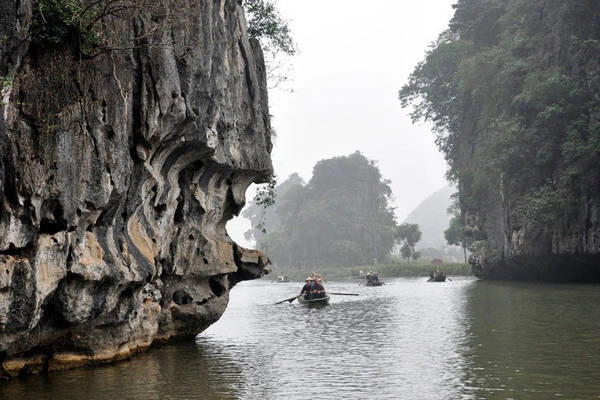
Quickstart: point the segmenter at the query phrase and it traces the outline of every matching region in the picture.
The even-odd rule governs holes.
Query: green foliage
[[[269,181],[266,185],[260,186],[257,189],[253,201],[255,205],[263,208],[260,219],[257,223],[257,228],[261,233],[265,234],[267,233],[266,229],[265,218],[266,216],[264,210],[265,209],[274,205],[276,200],[277,194],[276,186],[277,184],[276,176],[272,175]]]
[[[258,188],[253,200],[243,212],[241,215],[250,220],[252,228],[244,233],[246,240],[255,240],[258,247],[263,248],[265,240],[277,240],[269,233],[279,230],[281,226],[281,219],[276,210],[290,207],[289,198],[295,198],[296,194],[288,193],[288,191],[292,191],[297,194],[300,189],[301,191],[304,184],[303,180],[297,174],[293,174],[284,182],[277,186],[275,176],[270,180],[266,187]]]
[[[275,204],[275,200],[277,196],[276,186],[277,184],[276,176],[273,175],[267,184],[263,186],[258,187],[255,196],[253,200],[255,204],[264,207],[264,208],[272,206]]]
[[[450,221],[449,226],[444,232],[444,237],[449,245],[459,246],[463,249],[464,261],[467,264],[467,248],[471,251],[475,251],[480,249],[478,247],[480,243],[476,241],[471,237],[467,236],[464,231],[464,224],[462,218],[458,215],[454,215]]]
[[[252,229],[245,237],[257,239],[257,246],[266,252],[275,264],[292,266],[343,265],[354,265],[362,263],[372,263],[374,259],[382,260],[387,257],[394,243],[395,222],[392,210],[389,206],[391,191],[388,183],[382,177],[374,162],[368,160],[361,154],[357,152],[349,156],[320,161],[314,166],[312,179],[306,184],[295,174],[276,188],[279,197],[274,206],[269,208],[265,217],[266,233],[260,228],[260,208],[253,204],[243,215],[251,219]]]
[[[464,228],[462,223],[459,217],[455,216],[450,220],[449,228],[444,231],[444,236],[446,240],[449,245],[462,246],[464,241]]]
[[[306,276],[311,275],[313,271],[317,271],[323,275],[326,281],[346,279],[350,277],[355,273],[361,270],[365,272],[375,268],[379,274],[379,278],[385,282],[390,278],[402,277],[409,278],[415,278],[420,277],[427,279],[431,270],[438,270],[452,277],[459,276],[473,276],[470,264],[456,263],[432,264],[424,260],[410,263],[401,262],[378,263],[375,267],[371,264],[359,265],[321,265],[306,267],[298,267],[292,268],[282,267],[275,265],[271,274],[265,276],[261,279],[270,280],[278,274],[283,274],[292,281],[303,282]]]
[[[31,29],[32,41],[35,45],[45,49],[66,44],[74,44],[82,55],[92,55],[102,49],[106,35],[105,31],[107,27],[103,23],[103,17],[119,15],[126,11],[135,16],[141,16],[149,26],[149,31],[157,31],[161,28],[160,23],[169,13],[164,9],[173,6],[163,0],[159,1],[141,0],[108,0],[96,1],[74,0],[33,0],[33,16]],[[274,56],[281,52],[287,55],[293,55],[296,51],[295,44],[291,36],[288,24],[281,16],[272,0],[244,0],[243,5],[249,17],[248,26],[248,35],[260,41],[264,51]]]
[[[4,98],[5,94],[6,95],[17,86],[16,81],[14,76],[0,76],[0,98]],[[0,100],[0,107],[7,105],[5,101],[4,100]]]
[[[575,201],[570,192],[563,188],[558,189],[547,183],[546,185],[531,191],[522,196],[517,203],[515,209],[514,216],[516,224],[525,224],[546,225],[550,224],[568,210],[571,210]]]
[[[33,20],[32,29],[33,41],[39,44],[62,44],[68,36],[72,35],[79,28],[79,17],[82,11],[82,7],[79,0],[36,0],[33,5]]]
[[[461,208],[483,214],[501,200],[513,213],[511,220],[518,224],[556,224],[561,207],[577,207],[577,200],[586,197],[581,191],[600,180],[600,77],[600,32],[597,27],[600,22],[600,3],[593,0],[566,2],[555,0],[459,0],[455,6],[456,11],[449,27],[427,53],[425,60],[418,65],[399,94],[403,107],[413,106],[412,118],[432,121],[437,135],[437,144],[450,164],[449,177],[459,182]]]
[[[5,88],[9,87],[13,87],[13,86],[15,82],[15,77],[13,76],[0,76],[0,91],[1,91]]]
[[[33,44],[42,47],[51,47],[75,40],[82,54],[89,54],[100,45],[100,38],[94,31],[95,26],[98,21],[97,17],[100,10],[99,5],[87,6],[80,0],[36,0],[33,4],[33,17],[31,31]]]
[[[291,37],[288,24],[281,16],[272,1],[268,0],[244,0],[243,5],[249,16],[248,25],[248,35],[259,40],[264,50],[268,52],[275,53],[282,52],[288,55],[293,55],[297,51],[293,40]]]
[[[406,259],[410,262],[412,257],[413,260],[419,259],[420,253],[415,251],[415,246],[417,242],[421,239],[422,234],[417,224],[404,223],[396,228],[395,233],[395,238],[397,242],[401,244],[401,249],[400,249],[402,257]]]
[[[277,87],[288,80],[288,73],[291,68],[288,63],[285,57],[281,57],[281,52],[285,56],[293,56],[296,52],[296,45],[292,38],[288,22],[282,18],[273,1],[271,0],[244,0],[242,3],[246,11],[248,18],[248,34],[250,38],[258,39],[265,54],[265,62],[269,84],[269,88]]]

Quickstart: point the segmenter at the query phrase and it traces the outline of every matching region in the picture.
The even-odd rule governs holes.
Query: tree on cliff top
[[[288,24],[282,17],[272,1],[266,0],[244,0],[243,5],[249,16],[248,25],[248,35],[259,40],[265,52],[274,53],[282,52],[288,55],[293,55],[296,51],[296,46],[291,36]]]
[[[287,77],[285,64],[279,56],[282,53],[288,56],[293,56],[296,52],[296,45],[292,37],[288,23],[281,15],[271,0],[244,0],[242,3],[248,15],[248,35],[252,38],[259,40],[266,56],[265,60],[270,87],[274,87],[287,80]]]

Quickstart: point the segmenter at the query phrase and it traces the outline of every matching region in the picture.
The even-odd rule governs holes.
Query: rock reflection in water
[[[50,373],[48,377],[32,376],[0,384],[0,398],[9,400],[30,399],[84,399],[88,400],[103,399],[154,399],[158,400],[169,399],[236,399],[243,398],[238,390],[239,380],[243,370],[236,359],[231,358],[227,349],[220,348],[220,344],[213,344],[209,349],[190,343],[179,343],[156,348],[129,361],[102,367]]]
[[[517,399],[535,399],[543,400],[552,398],[577,399],[600,399],[600,310],[597,306],[600,302],[600,287],[596,285],[554,285],[548,284],[479,282],[469,287],[465,313],[470,318],[462,355],[469,361],[465,364],[465,379],[463,391],[468,398],[492,400]]]

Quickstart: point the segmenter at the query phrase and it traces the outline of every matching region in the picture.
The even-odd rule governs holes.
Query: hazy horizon
[[[276,4],[283,18],[289,22],[291,33],[298,46],[298,54],[286,60],[288,81],[268,91],[272,124],[276,132],[272,157],[279,184],[297,172],[306,182],[310,180],[314,164],[323,159],[351,154],[358,150],[369,159],[376,161],[383,177],[391,181],[396,218],[400,222],[427,197],[448,184],[445,178],[447,166],[434,141],[435,137],[429,126],[422,124],[412,125],[409,115],[410,110],[401,108],[397,93],[414,68],[423,58],[430,44],[446,29],[453,12],[451,7],[453,0],[426,0],[416,3],[410,3],[381,0],[370,2],[331,0],[326,2],[278,0]],[[247,221],[236,218],[228,224],[228,230],[234,241],[248,245],[242,234],[250,226]],[[255,189],[254,184],[247,193],[248,202],[252,199]]]

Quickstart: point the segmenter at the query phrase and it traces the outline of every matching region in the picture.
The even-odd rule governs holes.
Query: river
[[[272,304],[294,295],[300,289],[301,283],[274,283],[264,280],[241,283],[232,290],[230,305],[221,320],[199,335],[195,341],[160,346],[127,361],[104,367],[52,373],[48,376],[33,376],[0,383],[0,396],[4,399],[120,399],[377,399],[516,399],[600,399],[600,285],[559,285],[524,283],[483,282],[468,278],[457,278],[444,283],[427,283],[424,278],[408,279],[389,279],[383,287],[359,287],[356,281],[326,282],[328,291],[356,293],[360,296],[332,295],[330,305],[316,310],[297,303]]]

